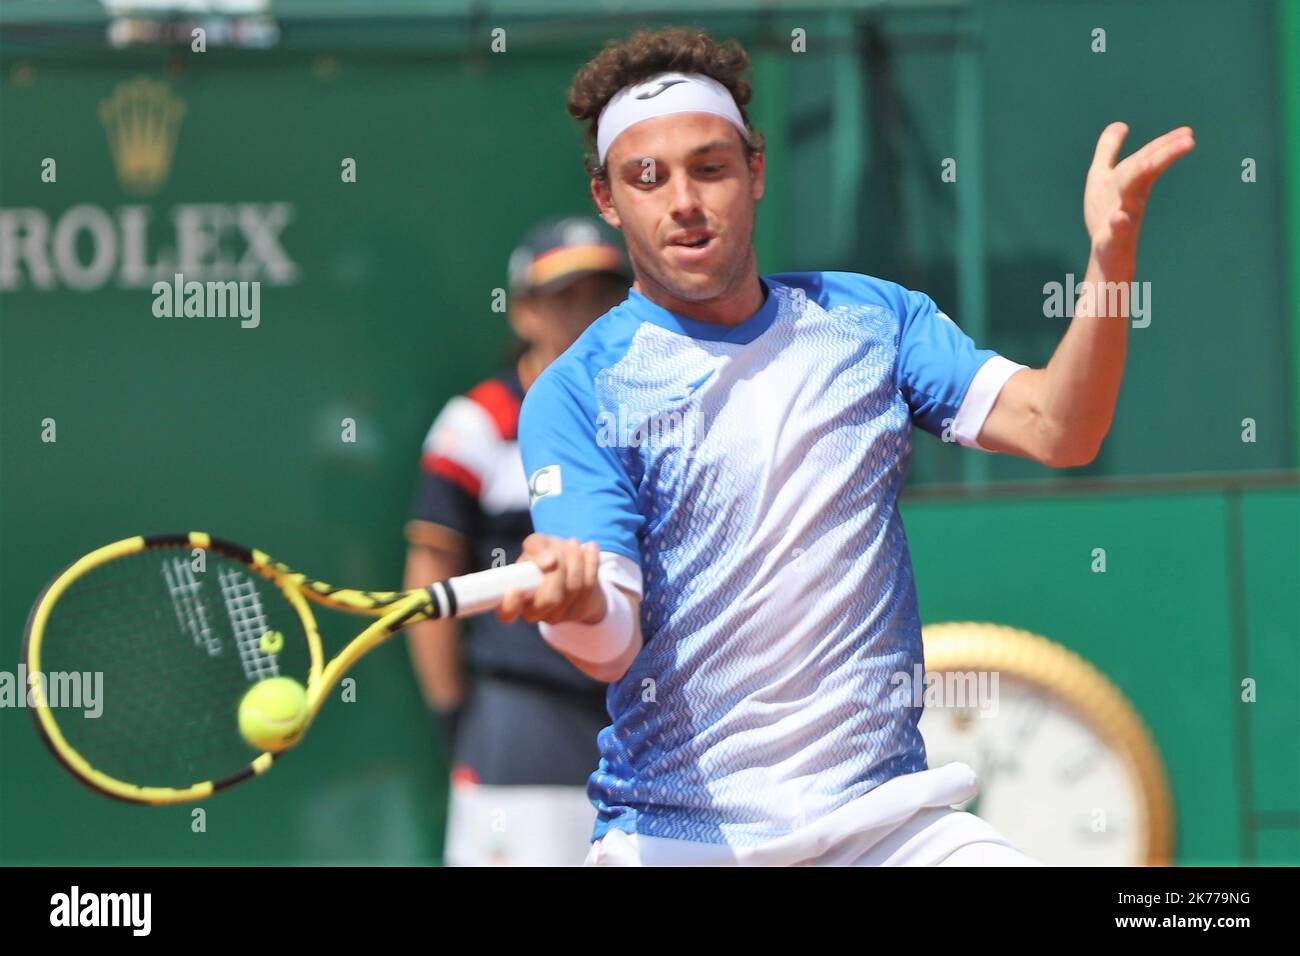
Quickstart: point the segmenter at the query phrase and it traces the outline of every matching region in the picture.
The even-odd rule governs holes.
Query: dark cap
[[[526,294],[556,292],[583,276],[599,273],[610,273],[626,279],[630,286],[634,278],[620,237],[616,231],[596,217],[572,216],[548,219],[537,225],[511,255],[508,268],[511,292]]]

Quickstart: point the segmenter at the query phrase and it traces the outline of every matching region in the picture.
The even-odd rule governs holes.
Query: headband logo
[[[687,81],[683,79],[673,79],[671,80],[664,80],[659,82],[657,88],[650,91],[645,91],[636,95],[635,99],[644,100],[656,97],[670,87]]]

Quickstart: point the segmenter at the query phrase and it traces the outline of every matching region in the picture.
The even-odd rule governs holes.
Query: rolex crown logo
[[[100,103],[99,114],[105,129],[119,181],[126,190],[137,195],[152,195],[160,189],[169,174],[177,135],[185,107],[184,103],[172,95],[166,83],[140,77],[119,85],[110,97]]]

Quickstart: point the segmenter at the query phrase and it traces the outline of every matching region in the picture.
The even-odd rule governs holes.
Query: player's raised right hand
[[[590,624],[598,623],[605,617],[607,610],[605,597],[598,583],[599,547],[595,542],[582,543],[575,539],[567,539],[535,533],[524,540],[519,561],[532,561],[543,571],[542,583],[530,598],[517,591],[509,592],[496,612],[499,620],[509,623],[520,617],[531,623],[543,622],[557,624],[569,621]]]

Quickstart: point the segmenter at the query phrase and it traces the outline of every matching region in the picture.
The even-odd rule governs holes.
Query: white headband
[[[610,147],[616,138],[630,127],[645,120],[676,113],[698,112],[717,115],[731,122],[748,143],[749,135],[735,101],[726,87],[711,77],[696,73],[664,72],[639,83],[624,88],[614,95],[599,116],[597,126],[597,147],[599,162],[603,165]]]

